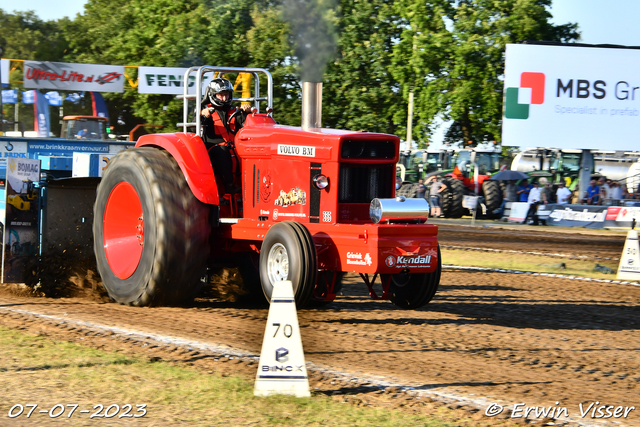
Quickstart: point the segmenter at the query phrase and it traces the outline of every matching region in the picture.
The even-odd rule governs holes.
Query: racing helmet
[[[230,105],[233,98],[233,86],[230,81],[224,78],[215,78],[208,84],[207,93],[207,98],[210,103],[215,106],[221,107]],[[218,94],[222,92],[228,92],[229,94],[228,100],[224,101],[216,97],[217,93]]]

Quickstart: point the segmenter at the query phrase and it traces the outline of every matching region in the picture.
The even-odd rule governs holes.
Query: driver
[[[239,192],[240,188],[234,185],[231,155],[229,151],[230,147],[233,143],[235,134],[244,124],[247,114],[251,109],[251,105],[245,104],[239,109],[231,105],[233,98],[233,86],[229,80],[222,78],[215,78],[209,84],[200,109],[200,113],[203,120],[204,132],[203,132],[205,144],[216,173],[221,178],[225,186],[226,193],[233,194]]]

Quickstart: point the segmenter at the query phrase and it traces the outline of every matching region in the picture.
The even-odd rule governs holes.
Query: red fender
[[[141,136],[136,143],[136,147],[149,146],[154,146],[166,150],[177,162],[184,175],[189,186],[195,197],[203,203],[217,205],[219,204],[219,199],[218,190],[211,162],[202,139],[194,134],[178,132],[179,133],[150,134]]]

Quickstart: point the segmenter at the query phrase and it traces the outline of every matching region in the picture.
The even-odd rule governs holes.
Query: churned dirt
[[[311,389],[357,405],[394,407],[413,412],[432,413],[445,406],[453,423],[472,426],[520,423],[546,424],[554,418],[535,412],[551,406],[563,415],[556,425],[640,425],[640,286],[532,275],[444,270],[438,293],[430,304],[418,310],[400,310],[387,301],[371,301],[358,276],[348,276],[341,296],[325,307],[298,311],[306,361],[330,370],[310,369]],[[0,295],[0,325],[75,341],[107,349],[115,349],[179,363],[214,365],[217,370],[254,377],[258,365],[249,358],[231,363],[228,358],[205,358],[174,345],[143,346],[132,338],[91,330],[91,324],[134,330],[144,334],[158,334],[235,348],[258,356],[260,352],[268,311],[265,307],[226,301],[221,293],[206,293],[189,307],[136,308],[109,303],[92,280],[77,279],[80,291],[72,298],[45,298],[19,294],[6,288]],[[522,227],[516,228],[464,227],[447,223],[440,226],[441,245],[560,253],[593,257],[619,258],[625,241],[622,234],[563,232],[546,228]],[[494,402],[506,408],[496,417],[490,417],[484,412],[497,409]],[[596,411],[600,406],[610,406],[611,417],[605,419],[608,410]],[[523,419],[525,406],[534,409]],[[36,317],[29,313],[40,313],[51,317]],[[347,374],[342,377],[331,370]]]

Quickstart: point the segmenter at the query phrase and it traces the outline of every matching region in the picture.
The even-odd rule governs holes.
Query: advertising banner
[[[637,150],[636,138],[640,131],[640,79],[637,72],[640,67],[640,49],[582,47],[518,44],[508,44],[506,48],[504,97],[504,111],[502,141],[503,146],[535,147],[543,145],[559,148],[588,149],[601,149],[606,146],[616,150]]]
[[[604,227],[608,208],[605,206],[569,205],[550,204],[545,206],[545,210],[551,211],[546,221],[546,225],[552,226],[579,227],[596,229]]]
[[[49,137],[50,129],[50,121],[49,102],[47,98],[40,92],[36,90],[34,93],[35,97],[34,110],[34,129],[37,133],[38,137],[42,137],[44,138]]]
[[[609,206],[607,212],[605,226],[613,228],[631,228],[634,224],[635,219],[635,227],[640,229],[640,207],[634,206]]]
[[[4,242],[2,252],[2,283],[25,283],[32,275],[32,271],[37,259],[38,249],[39,190],[37,186],[40,176],[40,161],[36,159],[11,158],[7,160],[5,199],[5,213]]]
[[[90,92],[91,97],[92,101],[92,108],[94,116],[103,117],[109,119],[108,109],[105,101],[101,94],[96,92]]]
[[[1,82],[2,86],[8,86],[10,78],[10,61],[6,59],[1,59],[0,62],[0,66]]]
[[[183,94],[183,89],[182,82],[184,75],[188,68],[168,67],[138,67],[138,89],[139,93],[157,94],[167,94],[176,95]],[[206,87],[213,77],[212,73],[207,73],[203,79],[203,88]],[[194,87],[196,77],[194,72],[190,77],[189,82],[189,88]],[[189,93],[195,93],[192,89]]]
[[[124,66],[71,63],[48,62],[44,61],[24,61],[24,81],[23,86],[26,88],[81,91],[110,92],[124,92]]]

